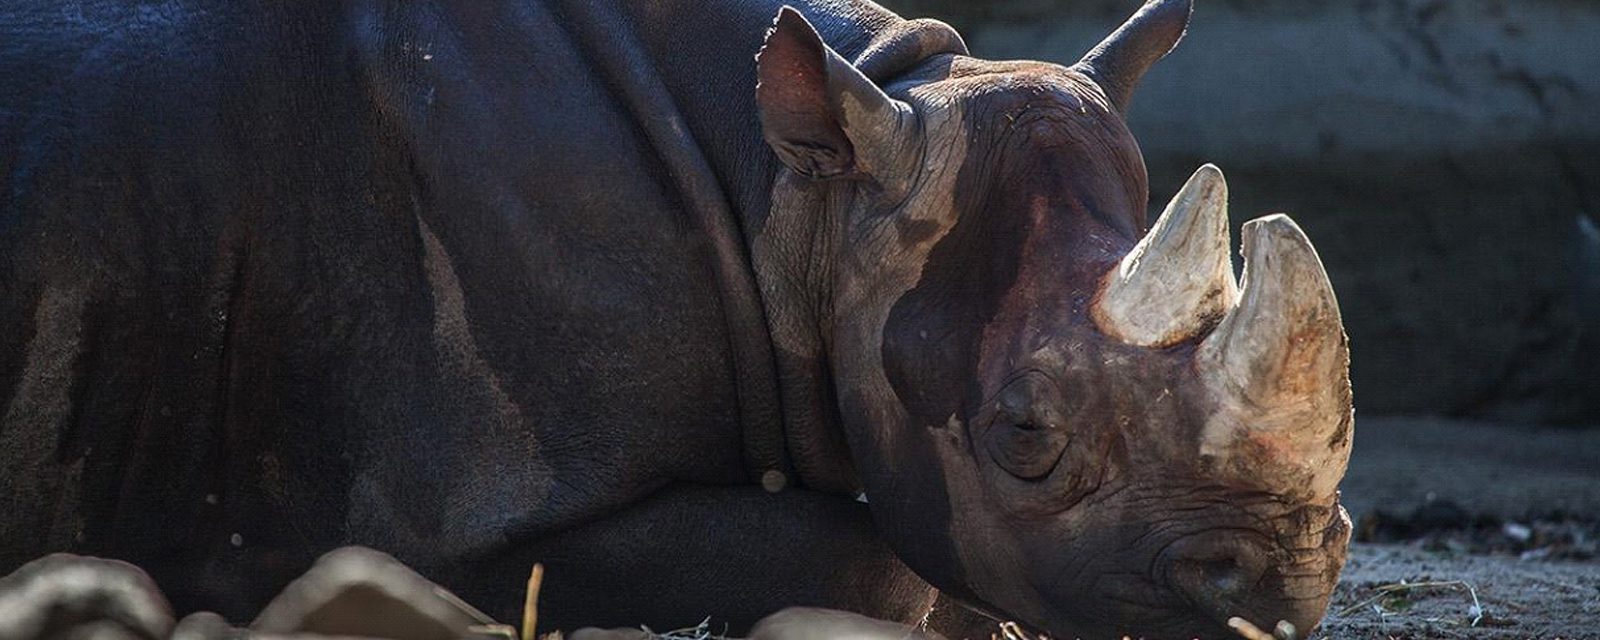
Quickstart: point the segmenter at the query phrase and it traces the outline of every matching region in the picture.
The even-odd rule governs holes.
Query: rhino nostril
[[[1243,569],[1236,560],[1230,558],[1199,562],[1199,569],[1207,581],[1220,592],[1227,593],[1237,593],[1247,586],[1243,574]]]
[[[1223,536],[1190,540],[1176,545],[1169,556],[1167,580],[1171,588],[1187,597],[1190,601],[1205,608],[1235,605],[1250,598],[1265,573],[1266,559],[1263,554],[1235,538]]]
[[[1284,558],[1275,554],[1270,542],[1249,531],[1232,529],[1202,533],[1183,538],[1167,546],[1159,556],[1160,572],[1156,580],[1163,580],[1172,597],[1191,608],[1194,612],[1222,625],[1233,616],[1254,622],[1286,620],[1302,629],[1310,629],[1320,620],[1332,588],[1331,581],[1320,594],[1313,594],[1314,585],[1286,577]]]
[[[1242,596],[1253,586],[1254,578],[1240,562],[1232,557],[1200,560],[1180,560],[1172,567],[1170,581],[1175,588],[1193,599],[1201,601],[1213,601],[1217,599],[1229,599]]]

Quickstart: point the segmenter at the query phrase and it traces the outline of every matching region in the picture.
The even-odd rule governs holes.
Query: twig
[[[710,616],[694,627],[688,627],[657,634],[647,627],[642,628],[648,633],[662,640],[710,640],[717,637],[710,632]]]
[[[1340,610],[1337,615],[1344,616],[1357,612],[1387,596],[1424,588],[1457,587],[1467,589],[1474,605],[1470,611],[1473,617],[1469,625],[1475,627],[1480,623],[1484,615],[1484,610],[1473,586],[1465,581],[1459,580],[1452,581],[1440,581],[1409,583],[1399,583],[1384,585],[1376,587],[1376,594]]]
[[[1006,622],[1000,622],[999,627],[1003,640],[1030,640],[1028,634],[1016,622],[1008,621]]]
[[[1232,617],[1227,622],[1227,626],[1239,635],[1247,640],[1276,640],[1273,635],[1268,633],[1241,617]]]
[[[541,563],[535,563],[532,568],[528,579],[522,621],[522,627],[521,640],[535,640],[537,617],[537,602],[542,580],[544,569]]]
[[[1472,610],[1474,617],[1469,625],[1476,628],[1484,616],[1484,612],[1474,587],[1470,584],[1463,581],[1461,583],[1469,592],[1473,601],[1473,606]]]

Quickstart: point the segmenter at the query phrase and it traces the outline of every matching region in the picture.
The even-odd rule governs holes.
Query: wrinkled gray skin
[[[901,19],[869,3],[804,3],[774,24],[775,2],[298,3],[256,7],[221,0],[153,9],[21,1],[0,9],[0,393],[1,572],[55,549],[125,559],[146,568],[180,612],[209,608],[245,620],[323,551],[351,542],[386,550],[505,621],[516,618],[528,565],[548,565],[544,626],[687,626],[710,614],[741,628],[786,605],[828,606],[906,622],[921,618],[939,592],[1058,635],[1224,636],[1226,615],[1315,624],[1342,563],[1348,527],[1332,491],[1306,492],[1250,477],[1253,459],[1231,458],[1226,475],[1196,445],[1221,408],[1194,364],[1197,339],[1153,350],[1108,337],[1088,319],[1102,279],[1147,228],[1145,169],[1120,115],[1140,74],[1176,42],[1189,18],[1187,2],[1156,2],[1080,67],[972,59],[948,26]]]

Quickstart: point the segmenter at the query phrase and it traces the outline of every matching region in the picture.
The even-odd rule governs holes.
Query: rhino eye
[[[1047,476],[1055,469],[1070,440],[1070,432],[1061,416],[1050,409],[1050,384],[1030,376],[1015,383],[1001,395],[997,403],[994,421],[987,434],[987,450],[992,460],[1009,474],[1021,479],[1036,480]]]
[[[1049,475],[1056,467],[1070,440],[1067,430],[1061,425],[1032,419],[999,424],[990,431],[989,450],[992,459],[1010,474],[1022,479],[1035,480]]]

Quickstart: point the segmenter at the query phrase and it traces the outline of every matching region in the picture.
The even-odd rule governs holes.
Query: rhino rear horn
[[[1317,253],[1301,229],[1288,217],[1280,214],[1257,219],[1244,225],[1242,249],[1246,259],[1241,299],[1199,347],[1197,354],[1200,369],[1222,409],[1207,430],[1201,453],[1236,460],[1235,469],[1253,465],[1268,475],[1262,479],[1286,491],[1303,491],[1319,497],[1330,495],[1343,475],[1348,458],[1352,426],[1347,340],[1333,289]]]
[[[1193,0],[1148,0],[1142,8],[1080,60],[1075,67],[1097,83],[1113,106],[1120,112],[1125,112],[1130,103],[1132,94],[1142,77],[1151,66],[1170,52],[1184,36],[1192,13]]]
[[[1215,325],[1233,307],[1238,295],[1229,254],[1230,239],[1227,212],[1227,186],[1221,170],[1209,163],[1199,168],[1172,200],[1146,236],[1108,274],[1093,308],[1093,317],[1101,331],[1124,342],[1147,347],[1166,347],[1188,339]]]

